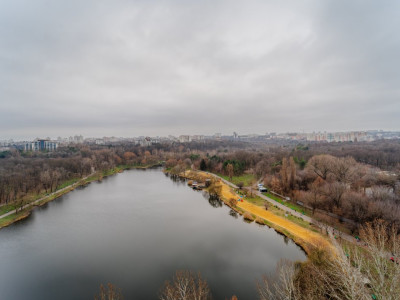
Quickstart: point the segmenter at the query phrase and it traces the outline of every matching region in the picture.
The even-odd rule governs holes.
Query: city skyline
[[[158,135],[151,136],[147,135],[127,136],[120,136],[116,135],[108,136],[85,136],[76,134],[62,137],[63,136],[52,137],[40,135],[35,137],[22,139],[14,138],[5,139],[0,137],[0,145],[11,144],[15,142],[30,142],[42,140],[55,141],[62,143],[81,143],[91,141],[98,141],[102,140],[115,141],[144,140],[148,138],[155,139],[157,143],[161,141],[174,140],[182,142],[200,141],[206,139],[224,139],[228,138],[240,140],[244,140],[256,138],[271,139],[282,139],[304,141],[324,141],[335,142],[358,141],[373,141],[379,139],[387,139],[400,138],[400,130],[390,131],[376,130],[346,131],[338,131],[334,132],[324,131],[302,132],[280,132],[250,133],[239,133],[235,131],[227,134],[227,133],[216,132],[212,134],[196,133],[186,133],[175,135],[170,134],[162,136]]]
[[[49,2],[43,0],[6,1],[0,4],[2,27],[0,43],[0,91],[2,107],[0,111],[0,138],[33,138],[38,135],[49,136],[81,134],[85,136],[162,136],[193,132],[198,134],[229,133],[233,131],[262,133],[268,132],[357,131],[377,128],[394,131],[400,128],[399,82],[400,74],[400,38],[397,32],[400,20],[397,16],[400,4],[394,0],[381,3],[374,1],[340,3],[336,1],[290,1],[285,3],[255,0],[247,1],[137,1],[130,3],[123,1],[104,2],[90,1]]]

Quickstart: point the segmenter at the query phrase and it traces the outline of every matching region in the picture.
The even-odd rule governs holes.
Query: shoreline
[[[308,255],[317,247],[322,247],[334,251],[332,244],[321,234],[310,230],[299,225],[287,219],[277,215],[272,212],[245,200],[242,202],[237,202],[237,205],[233,206],[229,203],[230,199],[237,199],[238,195],[232,191],[231,187],[218,178],[210,174],[200,171],[194,171],[190,170],[178,175],[179,176],[188,179],[202,181],[206,179],[211,179],[218,188],[218,196],[225,204],[233,210],[242,215],[246,212],[250,213],[254,218],[260,218],[265,222],[259,226],[265,225],[273,229],[277,232],[289,238],[297,245]]]
[[[118,166],[113,169],[101,172],[92,173],[86,177],[80,179],[76,182],[39,199],[26,204],[23,209],[15,213],[15,209],[14,209],[7,213],[0,216],[0,230],[13,224],[17,222],[25,219],[29,217],[34,209],[38,207],[42,206],[74,190],[79,187],[87,185],[94,181],[101,181],[105,178],[122,172],[126,170],[137,169],[148,169],[161,166],[161,163],[154,164],[145,166]]]
[[[230,205],[229,199],[237,199],[238,195],[233,191],[230,186],[211,174],[199,171],[193,171],[191,170],[177,176],[188,179],[200,180],[211,179],[217,187],[217,196],[230,208],[241,215],[246,212],[250,213],[253,217],[257,217],[263,220],[263,224],[257,223],[261,226],[265,225],[273,229],[277,232],[289,238],[304,251],[307,255],[311,253],[314,247],[318,247],[322,246],[328,249],[332,249],[332,245],[321,234],[314,232],[295,223],[279,216],[261,207],[247,201],[239,202],[234,206]],[[31,214],[35,207],[40,207],[72,191],[81,186],[85,186],[94,181],[102,181],[103,178],[117,174],[129,169],[148,169],[160,166],[162,164],[158,163],[153,165],[143,166],[120,166],[113,169],[105,171],[101,173],[94,173],[66,187],[40,199],[27,204],[27,206],[16,214],[15,212],[0,219],[0,230],[5,227],[9,226],[14,223],[28,218]]]

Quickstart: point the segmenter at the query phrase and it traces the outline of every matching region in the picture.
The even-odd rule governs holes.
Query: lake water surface
[[[102,183],[95,182],[84,188],[80,188],[34,211],[29,218],[0,230],[0,300],[93,299],[101,283],[111,282],[122,289],[125,299],[155,300],[164,281],[171,278],[177,269],[200,271],[210,286],[214,299],[222,300],[236,294],[240,300],[257,299],[256,282],[263,274],[274,271],[277,262],[282,258],[304,261],[305,255],[297,245],[268,227],[245,223],[240,216],[231,216],[229,208],[216,201],[211,201],[201,192],[192,191],[184,182],[175,182],[157,169],[145,170],[132,170],[104,179]]]

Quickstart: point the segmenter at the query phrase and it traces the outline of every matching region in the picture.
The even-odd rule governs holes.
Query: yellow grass
[[[277,230],[294,239],[294,241],[303,247],[307,252],[311,251],[311,248],[316,247],[329,249],[333,252],[335,252],[333,245],[321,235],[308,229],[302,227],[282,217],[276,215],[271,212],[266,210],[262,207],[255,205],[245,200],[242,202],[237,201],[237,207],[267,221],[267,224],[272,225]],[[232,190],[232,188],[220,180],[215,183],[221,186],[221,197],[223,201],[227,203],[231,198],[238,199],[239,196]],[[196,180],[204,180],[211,177],[211,175],[201,172],[186,171],[185,176],[189,178],[196,178]]]

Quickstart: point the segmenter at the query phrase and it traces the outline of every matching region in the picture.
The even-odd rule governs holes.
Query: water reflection
[[[278,235],[273,231],[250,224],[246,226],[240,221],[238,213],[225,206],[220,199],[208,196],[205,192],[195,193],[182,178],[167,179],[160,170],[131,170],[108,178],[100,184],[92,184],[86,188],[74,191],[50,203],[43,208],[35,209],[31,217],[0,231],[0,255],[4,272],[0,272],[0,299],[13,300],[28,300],[33,299],[50,300],[91,299],[101,283],[112,282],[122,289],[125,299],[157,300],[157,293],[165,280],[178,269],[187,269],[200,272],[210,285],[214,299],[224,299],[234,294],[241,300],[257,299],[256,281],[265,273],[272,272],[277,261],[282,258],[297,260],[306,258],[304,254],[293,242]]]
[[[164,173],[165,176],[171,179],[171,181],[175,184],[173,185],[179,186],[186,185],[187,180],[184,178],[175,174]]]
[[[208,201],[211,206],[215,208],[218,208],[223,206],[223,201],[217,196],[213,195],[209,195]]]
[[[236,219],[237,219],[239,214],[235,211],[231,209],[229,212],[229,215],[235,218]]]

